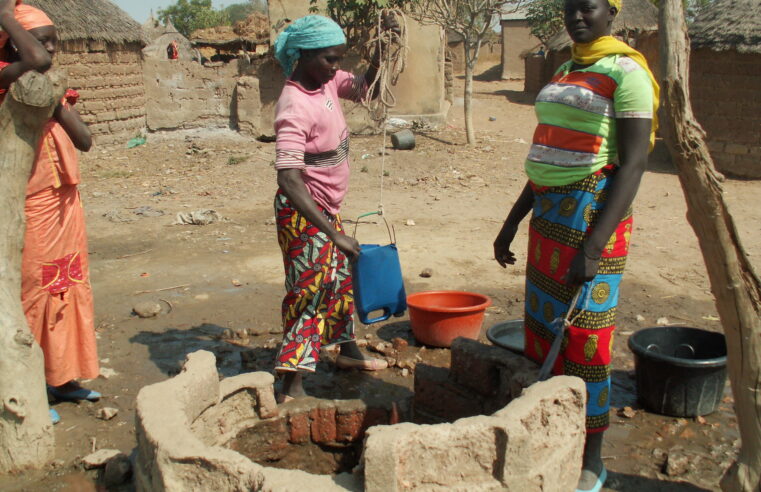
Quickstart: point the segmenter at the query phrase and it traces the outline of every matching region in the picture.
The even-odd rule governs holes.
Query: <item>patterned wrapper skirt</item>
[[[354,339],[354,325],[353,320],[354,304],[350,266],[347,258],[329,238],[297,211],[282,192],[278,191],[275,198],[275,208],[278,238],[284,261],[286,294],[282,303],[282,315],[284,338],[277,357],[276,371],[315,371],[321,347],[350,341]],[[339,216],[331,216],[324,212],[338,232],[343,230]]]
[[[534,187],[534,207],[530,224],[526,283],[525,322],[525,355],[539,363],[543,361],[555,336],[552,320],[566,315],[576,291],[565,285],[564,278],[572,260],[580,250],[583,240],[591,231],[606,202],[607,195],[613,183],[615,168],[608,167],[573,184],[556,187]],[[620,283],[625,266],[632,228],[632,216],[629,210],[604,248],[598,272],[593,280],[585,283],[569,319],[574,320],[566,332],[552,373],[578,376],[585,381],[587,389],[587,410],[586,425],[588,434],[606,430],[609,424],[610,388],[610,364]]]

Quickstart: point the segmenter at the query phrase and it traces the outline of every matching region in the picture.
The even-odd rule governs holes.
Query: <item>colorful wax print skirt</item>
[[[282,303],[282,314],[284,337],[276,362],[276,371],[315,371],[321,347],[350,341],[354,339],[354,302],[349,261],[343,252],[339,250],[331,240],[292,206],[285,195],[279,191],[275,199],[275,208],[278,238],[284,261],[286,294]],[[338,232],[343,230],[339,216],[332,216],[326,215]]]
[[[530,224],[526,286],[525,319],[525,353],[529,358],[542,363],[555,337],[554,319],[565,317],[577,290],[565,285],[564,278],[574,257],[579,253],[584,239],[591,231],[604,206],[613,182],[615,169],[608,167],[573,184],[555,187],[534,187],[534,207]],[[553,368],[553,373],[577,376],[585,381],[587,389],[587,433],[603,432],[609,424],[610,388],[610,366],[620,281],[624,270],[632,228],[632,216],[629,210],[604,248],[597,275],[593,280],[585,283],[570,316],[571,326],[566,330],[560,354]]]

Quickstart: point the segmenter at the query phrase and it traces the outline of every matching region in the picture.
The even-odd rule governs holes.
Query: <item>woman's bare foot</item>
[[[303,375],[299,372],[294,371],[284,373],[281,390],[277,395],[275,400],[279,403],[285,403],[294,399],[306,396],[306,393],[303,387]]]
[[[357,344],[355,340],[340,344],[339,347],[340,355],[351,359],[360,360],[364,360],[368,358],[362,353]]]

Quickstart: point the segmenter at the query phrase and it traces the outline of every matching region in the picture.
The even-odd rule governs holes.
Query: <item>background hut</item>
[[[29,4],[44,10],[57,25],[60,43],[55,63],[69,73],[68,85],[80,92],[81,99],[78,105],[84,119],[89,125],[97,144],[107,144],[125,141],[145,127],[145,95],[142,71],[142,49],[145,43],[141,26],[126,13],[108,0],[24,0]]]
[[[758,92],[761,87],[761,0],[718,0],[700,14],[690,28],[692,50],[690,64],[690,82],[691,98],[696,117],[707,133],[709,147],[717,168],[728,175],[747,178],[761,179],[761,99]]]
[[[143,30],[148,44],[143,50],[143,55],[147,58],[161,60],[169,60],[168,47],[173,41],[177,43],[178,49],[179,60],[191,61],[195,59],[200,61],[200,57],[188,39],[180,34],[169,19],[165,26],[160,24],[152,15],[143,25]]]
[[[659,68],[657,31],[658,27],[658,10],[649,0],[626,0],[620,12],[614,20],[611,32],[631,46],[641,51],[648,61],[651,69],[657,77]],[[526,80],[539,81],[538,87],[524,87],[527,92],[536,92],[547,83],[560,65],[570,59],[571,55],[570,50],[572,41],[564,29],[548,41],[544,64],[540,68],[539,64],[527,65],[527,70],[537,71],[541,70],[541,74],[533,73],[531,78],[527,73]]]
[[[531,34],[530,27],[526,18],[528,11],[526,5],[518,8],[511,6],[503,12],[500,19],[501,31],[501,79],[523,79],[525,75],[525,65],[522,55],[539,47],[541,41]]]

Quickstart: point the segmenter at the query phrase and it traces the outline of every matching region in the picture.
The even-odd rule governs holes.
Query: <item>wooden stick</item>
[[[150,249],[137,253],[130,254],[119,256],[115,259],[123,259],[131,257],[139,256],[153,251],[153,249]]]
[[[184,285],[180,285],[169,287],[164,288],[149,290],[135,291],[132,295],[137,295],[150,293],[154,293],[172,290],[191,286],[193,284],[182,284]]]

